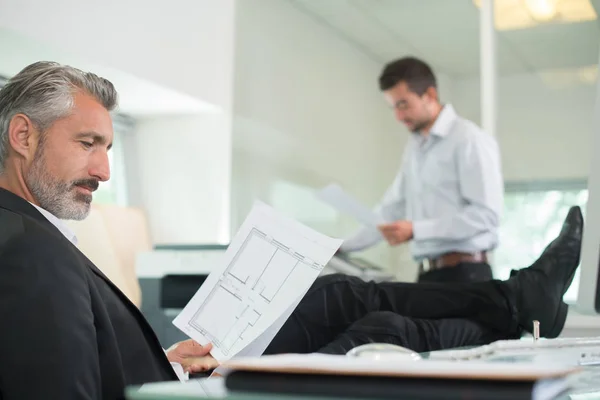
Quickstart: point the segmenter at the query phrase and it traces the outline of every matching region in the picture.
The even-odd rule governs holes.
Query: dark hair
[[[436,78],[430,66],[423,61],[413,57],[405,57],[389,63],[385,66],[379,78],[379,84],[380,90],[384,91],[389,89],[401,82],[405,82],[411,91],[419,95],[423,95],[430,87],[437,88]]]

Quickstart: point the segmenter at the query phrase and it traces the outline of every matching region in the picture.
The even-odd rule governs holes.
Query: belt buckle
[[[423,271],[430,271],[432,266],[430,260],[427,258],[426,258],[422,260],[422,267]]]

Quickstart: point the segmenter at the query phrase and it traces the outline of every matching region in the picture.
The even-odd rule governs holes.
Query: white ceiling
[[[289,0],[299,9],[313,16],[358,47],[377,62],[382,63],[410,54],[424,59],[433,65],[437,71],[453,76],[470,76],[479,74],[479,10],[471,0]],[[598,64],[600,44],[600,23],[596,20],[580,23],[540,25],[536,27],[510,31],[499,31],[497,37],[497,60],[499,73],[503,75],[552,69],[580,67]],[[600,16],[600,0],[591,0],[596,12]]]
[[[163,115],[186,115],[207,112],[216,112],[221,110],[212,104],[143,79],[128,73],[104,66],[90,63],[73,55],[67,54],[32,40],[7,29],[0,29],[0,75],[7,77],[13,76],[28,64],[42,60],[51,60],[74,66],[83,70],[91,71],[110,80],[115,86],[119,94],[119,111],[134,117],[145,117]]]

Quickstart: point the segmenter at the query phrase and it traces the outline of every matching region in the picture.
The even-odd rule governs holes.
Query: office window
[[[106,182],[102,182],[97,190],[94,194],[94,203],[103,204],[114,204],[122,206],[127,206],[127,186],[125,170],[126,166],[125,163],[124,150],[122,144],[123,136],[129,134],[130,126],[120,122],[120,117],[116,116],[114,119],[114,130],[113,147],[108,151],[108,156],[111,173],[111,178]]]
[[[573,205],[580,205],[584,214],[588,195],[586,184],[582,183],[544,184],[533,187],[521,187],[508,185],[505,193],[504,212],[501,220],[500,235],[500,245],[494,255],[494,276],[498,279],[508,279],[511,269],[518,269],[529,266],[558,234],[569,208]],[[571,286],[563,299],[567,302],[575,302],[579,285],[579,269]]]
[[[126,168],[123,141],[124,137],[132,132],[134,126],[134,122],[131,118],[121,114],[113,115],[113,125],[114,135],[112,148],[108,151],[108,156],[111,173],[111,177],[109,181],[100,183],[98,190],[94,194],[94,198],[93,202],[99,204],[113,204],[121,206],[125,206],[128,204],[127,193]]]

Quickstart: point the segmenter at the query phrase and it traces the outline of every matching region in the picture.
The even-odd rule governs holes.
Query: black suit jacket
[[[125,385],[177,379],[154,332],[139,311],[118,288],[53,225],[26,200],[0,188],[0,399],[114,399],[123,397]]]

